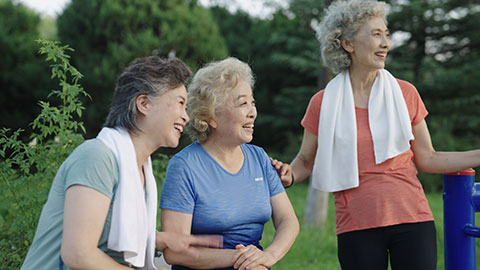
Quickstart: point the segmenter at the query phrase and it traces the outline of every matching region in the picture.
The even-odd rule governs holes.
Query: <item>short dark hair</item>
[[[131,132],[139,131],[136,122],[137,109],[136,100],[138,96],[143,94],[152,99],[163,94],[169,90],[177,88],[185,84],[188,79],[192,76],[192,72],[182,61],[177,58],[166,59],[156,56],[149,56],[136,59],[129,64],[118,78],[110,110],[104,126],[112,128],[121,127]]]

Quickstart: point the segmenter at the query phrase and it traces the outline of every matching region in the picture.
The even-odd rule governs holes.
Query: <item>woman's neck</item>
[[[349,72],[350,74],[350,80],[355,103],[356,106],[364,108],[368,108],[368,102],[371,90],[374,83],[379,70],[370,71],[366,71],[358,68],[350,68]]]
[[[221,140],[217,140],[213,138],[208,138],[205,142],[199,143],[220,165],[226,170],[232,173],[235,173],[239,171],[243,165],[244,157],[243,152],[240,145],[232,145],[222,144]]]
[[[134,146],[135,153],[136,155],[137,165],[140,169],[147,161],[149,156],[153,153],[155,149],[150,145],[148,140],[141,135],[144,133],[135,133],[129,132],[132,142]]]

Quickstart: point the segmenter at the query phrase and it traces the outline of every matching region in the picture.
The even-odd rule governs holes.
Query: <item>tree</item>
[[[432,140],[436,148],[443,150],[464,150],[480,147],[477,136],[480,132],[480,119],[478,119],[478,109],[480,105],[480,97],[478,79],[480,75],[480,34],[476,29],[476,25],[480,19],[480,5],[478,1],[464,0],[433,1],[414,0],[404,1],[396,0],[390,2],[392,11],[389,17],[389,27],[392,33],[400,33],[405,38],[404,42],[390,53],[390,60],[386,67],[392,70],[397,77],[407,79],[416,85],[430,113],[427,119],[432,136]],[[427,185],[427,190],[441,190],[441,181],[430,181],[437,184]],[[423,174],[421,178],[429,178]]]
[[[24,127],[39,113],[39,109],[35,105],[38,99],[47,95],[53,85],[48,78],[49,71],[48,67],[37,53],[38,45],[34,42],[39,36],[37,28],[40,22],[40,18],[38,14],[22,5],[13,3],[11,0],[0,0],[0,52],[2,52],[2,61],[0,61],[0,89],[2,89],[2,97],[0,100],[0,127],[7,127],[15,128]]]
[[[91,93],[94,103],[87,103],[86,119],[87,135],[94,136],[103,123],[108,111],[109,101],[114,89],[116,78],[126,64],[137,57],[154,54],[166,57],[173,54],[189,64],[194,71],[200,64],[226,57],[227,53],[226,47],[208,10],[198,5],[196,1],[178,0],[164,0],[160,1],[140,0],[126,0],[122,1],[110,0],[72,0],[57,20],[59,38],[64,42],[76,48],[76,53],[71,61],[85,73],[84,87]]]

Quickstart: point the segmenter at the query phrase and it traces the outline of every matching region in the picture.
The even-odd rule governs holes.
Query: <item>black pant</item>
[[[338,257],[342,270],[386,270],[388,266],[388,257],[390,257],[390,263],[392,270],[436,270],[437,257],[436,236],[436,229],[433,221],[430,222],[410,223],[343,233],[338,235]]]

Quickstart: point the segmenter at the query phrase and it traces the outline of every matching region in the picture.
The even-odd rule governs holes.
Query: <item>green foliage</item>
[[[480,19],[480,5],[469,0],[441,1],[430,1],[416,0],[402,1],[390,1],[392,11],[389,17],[389,27],[392,33],[402,32],[406,39],[403,44],[391,51],[388,66],[396,76],[410,81],[417,87],[430,113],[426,120],[429,126],[433,144],[437,150],[465,150],[480,148],[478,137],[480,130],[480,120],[477,116],[480,103],[480,94],[477,90],[480,73],[480,35],[476,28],[476,24]],[[431,176],[424,174],[419,174],[426,190],[441,190],[441,183],[430,180]]]
[[[0,51],[2,54],[2,61],[0,61],[0,86],[2,97],[0,100],[0,127],[10,127],[14,129],[24,127],[40,112],[39,108],[35,105],[37,100],[46,96],[54,85],[48,78],[48,65],[42,60],[41,56],[35,53],[38,49],[38,45],[34,41],[39,38],[38,27],[40,22],[40,18],[38,14],[22,5],[10,0],[0,0]]]
[[[127,0],[123,1],[111,0],[72,0],[66,7],[64,11],[57,19],[58,35],[63,42],[76,48],[76,53],[72,59],[72,63],[85,73],[85,78],[82,84],[88,89],[96,89],[91,94],[95,104],[85,103],[87,108],[85,118],[88,136],[95,135],[95,131],[102,125],[106,116],[117,77],[126,65],[135,58],[155,54],[165,57],[174,54],[185,62],[194,70],[201,64],[227,56],[226,47],[208,10],[198,5],[196,1],[176,0],[153,1],[147,0]]]
[[[19,129],[12,132],[6,128],[0,129],[0,157],[2,161],[0,165],[0,189],[4,195],[0,208],[0,264],[4,267],[15,269],[20,267],[33,238],[40,213],[43,205],[46,201],[48,190],[58,168],[63,161],[84,139],[81,135],[77,133],[79,129],[84,131],[83,124],[74,119],[81,116],[84,108],[78,99],[80,95],[89,96],[77,82],[82,76],[69,62],[70,56],[65,53],[73,50],[67,46],[59,46],[58,42],[40,41],[40,54],[46,55],[47,61],[51,61],[52,79],[58,79],[62,90],[54,90],[50,93],[60,101],[59,107],[52,106],[47,102],[40,101],[41,112],[31,124],[33,131],[30,137],[30,143],[23,142],[20,137],[23,130]]]

